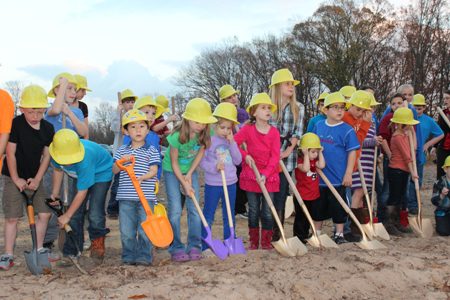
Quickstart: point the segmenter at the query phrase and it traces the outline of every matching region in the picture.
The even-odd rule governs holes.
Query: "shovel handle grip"
[[[118,160],[115,162],[117,166],[120,169],[127,172],[129,174],[130,174],[130,170],[134,172],[135,158],[134,156],[130,156],[130,158],[122,158]],[[130,162],[130,164],[126,166],[124,165],[128,162]]]

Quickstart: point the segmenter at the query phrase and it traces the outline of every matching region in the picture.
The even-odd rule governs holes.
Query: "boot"
[[[105,236],[97,238],[93,240],[92,239],[91,247],[90,257],[95,258],[103,259],[103,258],[105,254]]]
[[[397,220],[399,219],[398,212],[399,214],[398,208],[397,206],[389,205],[391,206],[386,206],[386,213],[384,225],[386,229],[386,230],[390,235],[399,236],[401,235],[401,233],[397,228],[395,225]]]
[[[276,222],[274,220],[274,223],[272,231],[273,232],[272,236],[272,240],[273,242],[278,241],[281,237],[281,233],[279,228]],[[279,218],[282,225],[284,226],[284,213],[281,211],[277,211],[277,214]]]
[[[271,240],[273,240],[273,232],[272,230],[268,230],[262,229],[261,234],[261,248],[265,250],[269,250],[274,248],[273,247],[271,243]]]
[[[361,207],[360,213],[361,219],[358,218],[358,219],[361,223],[362,224],[366,224],[370,222],[370,216],[369,211],[367,207],[363,207],[362,209]]]
[[[249,250],[256,250],[259,248],[260,236],[260,228],[258,227],[254,228],[249,228],[249,237],[250,245]]]
[[[399,213],[399,218],[400,218],[399,222],[403,227],[407,227],[409,226],[408,217],[408,211],[406,210],[400,210],[398,207]]]
[[[394,223],[395,226],[398,230],[399,231],[403,233],[411,233],[413,232],[410,226],[409,227],[408,215],[408,211],[406,210],[400,210],[399,206],[398,208],[397,206],[397,210],[399,217],[398,221]]]
[[[359,229],[357,225],[353,220],[354,219],[350,219],[350,225],[351,233],[354,235],[361,235],[361,231]],[[351,208],[351,209],[353,213],[356,217],[361,224],[362,216],[361,214],[362,208]]]

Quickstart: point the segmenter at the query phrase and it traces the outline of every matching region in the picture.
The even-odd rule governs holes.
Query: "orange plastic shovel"
[[[130,160],[126,159],[117,160],[116,164],[121,170],[126,171],[132,181],[134,187],[139,197],[139,199],[146,213],[147,218],[141,225],[148,238],[149,238],[153,245],[162,248],[169,246],[173,240],[173,231],[168,218],[160,215],[154,215],[152,212],[134,172],[135,159],[133,155]],[[130,161],[130,164],[126,166],[123,164]]]

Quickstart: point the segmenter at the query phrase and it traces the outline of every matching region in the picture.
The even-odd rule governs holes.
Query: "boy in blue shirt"
[[[316,123],[322,120],[324,120],[326,119],[326,115],[322,112],[322,109],[324,105],[324,98],[330,94],[326,92],[324,92],[320,94],[318,99],[315,100],[317,109],[318,110],[318,114],[309,120],[306,132],[312,132]]]
[[[146,213],[141,203],[131,180],[126,171],[122,171],[115,163],[112,170],[115,174],[120,173],[119,186],[117,196],[117,200],[119,204],[119,217],[122,248],[122,263],[130,265],[150,265],[152,262],[152,245],[145,233],[141,225],[147,218]],[[144,112],[134,109],[124,114],[122,122],[125,133],[130,137],[131,141],[125,144],[118,149],[114,156],[114,161],[122,159],[129,159],[133,156],[135,159],[134,172],[139,182],[146,199],[152,209],[157,202],[155,191],[155,186],[157,179],[158,166],[161,161],[159,151],[154,146],[147,143],[146,138],[150,130],[150,125]]]
[[[50,145],[49,150],[54,168],[54,182],[51,197],[53,199],[57,198],[60,194],[60,189],[64,171],[68,176],[77,178],[77,193],[73,199],[69,199],[70,205],[68,209],[63,215],[58,218],[58,222],[60,226],[69,223],[73,230],[78,241],[78,245],[83,245],[83,234],[85,215],[88,212],[89,225],[88,230],[91,243],[91,257],[102,259],[105,253],[104,239],[106,235],[110,230],[106,228],[105,209],[105,203],[106,197],[112,178],[112,169],[113,159],[106,149],[95,143],[87,140],[80,140],[77,134],[73,131],[69,129],[62,129],[55,134],[53,141]],[[78,251],[69,238],[64,243],[63,256],[76,255]],[[86,211],[86,199],[89,198],[89,210]]]
[[[355,131],[351,126],[342,121],[346,105],[346,101],[340,92],[330,93],[325,99],[323,111],[327,116],[326,120],[318,122],[312,132],[319,136],[323,149],[323,153],[326,163],[326,167],[322,170],[344,200],[346,187],[350,187],[352,183],[352,174],[356,158],[356,152],[360,147]],[[336,231],[333,239],[338,245],[346,242],[343,232],[345,223],[347,219],[347,215],[345,211],[340,205],[324,182],[320,180],[320,197],[317,201],[317,209],[320,222],[331,217],[335,225]],[[320,231],[322,224],[318,228]]]

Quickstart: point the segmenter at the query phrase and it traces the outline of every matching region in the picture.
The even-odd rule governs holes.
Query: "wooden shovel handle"
[[[209,228],[209,226],[200,207],[195,195],[195,193],[191,193],[190,196],[196,208],[201,219],[202,223],[205,228]]]
[[[228,221],[231,228],[235,228],[234,227],[231,211],[229,198],[227,184],[224,170],[220,170],[222,181],[224,193],[225,200],[227,211]]]
[[[375,197],[376,191],[375,193],[376,179],[377,164],[378,154],[378,146],[376,145],[374,149],[374,157],[373,164],[372,183],[372,191],[370,204],[372,212],[373,210],[373,209]]]
[[[416,155],[414,147],[414,142],[413,138],[412,133],[411,131],[408,131],[408,135],[410,147],[410,152],[413,165],[413,169],[415,173],[416,174],[417,174],[417,170]],[[421,225],[421,200],[419,182],[417,178],[413,179],[415,187],[417,201],[418,205],[418,210],[417,219],[420,227]]]
[[[138,195],[140,201],[145,211],[148,216],[152,216],[153,214],[149,205],[147,201],[140,185],[139,181],[138,181],[134,171],[135,158],[136,157],[132,156],[128,159],[126,157],[116,161],[116,164],[121,170],[126,171],[131,180],[134,187]],[[124,165],[125,162],[129,162],[131,163],[127,166]]]
[[[317,231],[316,231],[314,223],[310,214],[301,196],[298,191],[296,186],[293,181],[283,161],[281,159],[280,161],[280,165],[283,172],[290,186],[293,191],[296,198],[306,217],[312,228],[313,233],[315,237],[318,237]]]
[[[360,159],[358,159],[357,163],[358,169],[359,175],[360,173],[360,178],[364,194],[367,206],[368,206],[370,222],[371,227],[373,224],[373,220],[371,204],[368,193],[368,191],[366,183],[364,176],[364,174],[361,163]],[[374,180],[373,182],[373,187],[374,185]]]
[[[347,213],[355,223],[362,234],[363,240],[367,240],[367,237],[360,223],[354,214],[348,206],[346,202],[345,202],[337,191],[323,172],[319,169],[317,169],[317,171],[320,176],[326,184],[333,194],[338,202],[339,202],[341,206]]]

